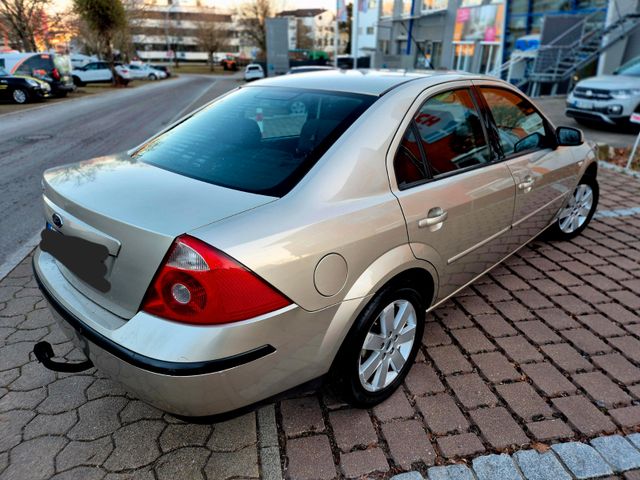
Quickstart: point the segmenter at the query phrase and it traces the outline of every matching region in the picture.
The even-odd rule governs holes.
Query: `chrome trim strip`
[[[550,206],[550,205],[566,196],[569,192],[568,191],[561,194],[537,209],[523,217],[514,223],[512,224],[512,228],[517,226],[531,217],[537,214],[541,211]]]
[[[496,233],[486,238],[480,242],[474,245],[462,252],[461,252],[447,260],[447,264],[450,264],[479,248],[503,234],[510,230],[513,227],[509,226],[504,228]]]

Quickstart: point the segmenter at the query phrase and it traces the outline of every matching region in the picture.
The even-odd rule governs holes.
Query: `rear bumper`
[[[199,326],[179,324],[141,313],[126,321],[106,311],[79,293],[64,279],[52,257],[38,249],[34,257],[34,271],[40,287],[57,322],[70,340],[83,351],[98,369],[149,403],[171,413],[188,416],[200,416],[224,413],[253,404],[325,374],[328,370],[342,337],[331,334],[330,325],[338,310],[345,311],[338,305],[312,314],[294,306],[254,319],[221,326]]]

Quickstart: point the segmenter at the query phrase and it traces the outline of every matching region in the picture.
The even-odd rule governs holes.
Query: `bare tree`
[[[238,12],[238,23],[249,40],[257,46],[260,50],[262,55],[266,56],[266,30],[265,25],[266,19],[273,16],[275,8],[274,9],[273,0],[249,0],[248,2],[241,5]]]
[[[50,2],[50,0],[0,0],[0,17],[4,17],[13,35],[19,44],[21,49],[28,51],[36,51],[37,47],[35,38],[42,28],[42,13],[44,9]]]
[[[296,38],[296,48],[309,50],[313,49],[313,39],[311,36],[311,28],[304,24],[303,19],[297,19]]]
[[[201,49],[207,53],[207,62],[210,68],[210,72],[214,70],[213,54],[223,49],[228,32],[220,21],[212,20],[207,20],[198,23],[195,33],[195,36]]]

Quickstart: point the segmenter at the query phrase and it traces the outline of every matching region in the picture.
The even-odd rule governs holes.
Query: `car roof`
[[[445,71],[430,71],[416,72],[381,70],[343,70],[331,69],[331,70],[303,73],[296,75],[284,75],[255,82],[252,86],[271,86],[345,92],[380,96],[389,90],[407,82],[420,79],[431,79],[435,85],[446,81],[467,80],[480,77],[476,75],[471,75],[463,72]]]

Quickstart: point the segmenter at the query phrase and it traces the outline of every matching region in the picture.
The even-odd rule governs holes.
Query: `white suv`
[[[250,81],[265,78],[264,72],[260,64],[248,64],[245,69],[244,76],[245,81]]]
[[[154,80],[163,79],[167,77],[166,72],[156,69],[146,64],[138,64],[133,63],[125,66],[129,69],[132,78],[137,79],[143,79]]]
[[[80,86],[90,83],[108,83],[112,82],[112,73],[108,63],[100,61],[101,62],[93,62],[89,63],[83,67],[73,69],[72,74],[75,85]],[[132,78],[129,69],[121,65],[116,65],[115,68],[117,74],[126,85]]]
[[[602,75],[585,79],[579,82],[567,98],[567,104],[566,115],[575,118],[579,123],[598,122],[613,125],[628,125],[631,114],[635,112],[640,112],[640,56],[636,58],[618,68],[612,75]]]

